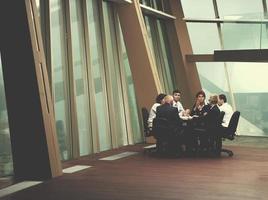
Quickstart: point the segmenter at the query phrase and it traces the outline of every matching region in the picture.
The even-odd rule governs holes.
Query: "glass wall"
[[[68,58],[67,53],[66,28],[66,21],[64,7],[62,0],[51,0],[50,3],[51,12],[50,14],[51,22],[50,26],[51,34],[51,51],[52,75],[53,84],[55,117],[56,121],[56,125],[59,147],[60,147],[61,157],[64,160],[68,159],[72,156],[71,135],[70,106],[69,99],[68,72]]]
[[[209,54],[207,53],[213,54],[215,49],[216,50],[220,50],[221,49],[220,40],[218,33],[217,26],[216,24],[208,23],[187,23],[187,27],[189,34],[192,46],[193,52],[195,54]],[[209,37],[209,42],[207,41],[208,39]]]
[[[165,23],[163,20],[159,19],[149,16],[144,16],[147,33],[149,38],[149,42],[150,48],[154,58],[156,65],[160,81],[164,89],[164,92],[169,93],[171,93],[174,89],[176,84],[175,83],[174,67],[172,61],[169,45],[168,39],[167,37]]]
[[[208,53],[213,54],[213,50],[224,49],[244,49],[265,47],[267,42],[266,25],[261,25],[260,23],[265,15],[264,10],[267,9],[265,4],[260,0],[253,1],[249,0],[207,0],[198,3],[194,0],[181,0],[184,12],[186,18],[194,18],[196,22],[187,22],[187,25],[194,54]],[[241,115],[238,128],[238,134],[245,135],[264,136],[268,136],[267,122],[268,118],[267,112],[268,108],[266,104],[267,98],[267,89],[265,88],[268,82],[264,75],[268,73],[268,63],[242,63],[238,62],[234,63],[211,63],[197,63],[197,66],[201,82],[203,88],[208,94],[213,93],[222,93],[226,94],[229,102],[235,109],[240,111]],[[217,12],[222,20],[233,20],[233,23],[222,23],[214,20]],[[245,20],[252,20],[253,18],[255,22],[249,22],[245,23]],[[212,19],[210,22],[203,19]]]
[[[241,111],[243,117],[241,122],[239,128],[240,133],[244,135],[251,135],[268,136],[268,107],[267,103],[268,97],[268,87],[267,89],[268,80],[267,82],[268,64],[266,63],[241,63],[237,62],[235,63],[228,63],[228,67],[230,76],[230,80],[232,85],[237,110]]]
[[[120,44],[121,50],[121,56],[123,61],[121,67],[121,73],[123,74],[122,81],[126,91],[127,91],[127,99],[126,103],[128,106],[130,118],[130,121],[129,126],[131,126],[132,137],[135,144],[136,143],[140,143],[143,139],[143,137],[141,133],[141,128],[139,123],[138,108],[136,100],[135,90],[131,71],[125,46],[120,26],[119,25],[120,31],[119,29],[120,34],[120,38],[121,46]]]
[[[7,111],[4,84],[2,68],[1,55],[0,53],[0,177],[7,176],[9,176],[13,174],[13,165],[11,148],[10,137],[9,127]]]
[[[90,53],[92,77],[94,81],[95,97],[97,115],[97,119],[99,135],[99,140],[100,150],[106,150],[111,148],[111,139],[108,112],[108,107],[106,91],[105,83],[106,81],[104,73],[104,59],[103,55],[101,31],[100,20],[99,6],[96,0],[87,2],[87,9],[89,28],[90,35],[89,39],[90,49]]]
[[[141,2],[139,3],[150,7],[160,11],[167,12],[168,9],[166,9],[165,4],[166,6],[165,1],[167,0],[142,0],[138,1]]]
[[[89,98],[88,94],[86,65],[85,46],[85,39],[83,29],[82,7],[81,1],[71,0],[70,3],[71,32],[72,38],[71,36],[72,42],[72,57],[73,57],[72,61],[74,81],[75,87],[77,118],[78,123],[79,141],[79,145],[80,155],[89,155],[92,151],[92,140],[91,135],[89,113]]]
[[[118,36],[116,34],[116,23],[118,27],[118,22],[116,14],[113,10],[112,4],[107,2],[103,2],[103,12],[104,20],[106,47],[106,51],[108,68],[106,69],[109,71],[107,79],[109,88],[109,91],[112,91],[109,96],[109,100],[112,105],[109,113],[114,121],[112,122],[113,126],[113,130],[117,133],[115,138],[116,142],[116,146],[122,146],[128,144],[127,135],[127,130],[125,116],[124,104],[117,103],[119,102],[124,102],[123,97],[121,81],[119,65],[120,65],[119,56],[119,50],[117,40]],[[114,115],[114,111],[117,113]]]
[[[118,17],[115,9],[113,3],[98,0],[82,1],[73,0],[69,1],[57,0],[50,0],[50,10],[51,54],[53,91],[55,104],[55,111],[57,132],[61,155],[63,160],[70,159],[77,155],[78,150],[80,156],[87,155],[92,153],[106,150],[142,141],[133,84],[126,52],[122,52],[121,34]],[[124,82],[126,77],[132,82]],[[168,64],[168,58],[163,62]]]

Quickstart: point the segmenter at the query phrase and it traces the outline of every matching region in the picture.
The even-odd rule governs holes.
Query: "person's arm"
[[[156,116],[156,112],[157,106],[158,105],[154,104],[151,109],[149,115],[147,122],[148,123],[148,127],[150,128],[153,126],[152,122],[153,124],[153,120]]]

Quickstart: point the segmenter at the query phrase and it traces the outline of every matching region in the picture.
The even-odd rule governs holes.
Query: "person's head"
[[[168,104],[172,105],[173,103],[173,99],[174,101],[173,96],[169,95],[166,95],[164,99],[164,101],[167,105]]]
[[[214,94],[212,94],[209,99],[209,103],[212,105],[216,105],[218,102],[218,95]]]
[[[227,99],[225,95],[224,94],[220,94],[218,97],[218,105],[220,106],[227,102]]]
[[[177,89],[175,89],[172,94],[173,94],[174,101],[176,102],[180,101],[181,95],[181,91]]]
[[[205,102],[206,95],[204,91],[200,90],[202,91],[197,92],[196,97],[196,101],[200,104],[204,104]]]
[[[164,102],[164,97],[167,95],[163,93],[159,93],[161,94],[157,95],[156,100],[155,98],[156,103],[163,104]]]

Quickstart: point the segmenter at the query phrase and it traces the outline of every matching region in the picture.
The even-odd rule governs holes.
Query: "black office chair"
[[[148,125],[149,112],[147,108],[143,107],[141,110],[142,112],[143,126],[144,130],[143,128],[144,134],[144,138],[147,137],[149,137],[151,133],[150,132]]]
[[[156,139],[156,152],[161,155],[174,155],[174,156],[179,153],[179,143],[177,143],[177,142],[180,137],[180,129],[179,125],[178,127],[168,121],[168,119],[160,117],[156,117],[153,122],[153,134]]]
[[[149,112],[147,108],[143,107],[142,106],[141,112],[142,111],[143,126],[144,138],[145,144],[146,142],[146,137],[148,137],[152,136],[152,131],[149,129],[148,124]],[[145,147],[144,149],[144,153],[149,153],[147,152],[151,153],[155,151],[156,151],[156,147],[152,147],[148,148]]]
[[[206,148],[213,148],[211,149],[214,153],[219,154],[220,151],[222,146],[222,139],[220,134],[218,134],[222,131],[220,129],[225,113],[226,112],[221,111],[219,117],[218,115],[218,119],[216,121],[216,126],[212,130],[208,130],[206,124],[205,126],[205,123],[203,127],[197,127],[193,128],[193,133],[197,138],[200,144],[199,143],[199,147],[196,147],[197,151],[202,147],[200,147],[201,143],[201,138],[203,137],[207,137],[208,147]],[[213,131],[213,132],[210,131],[214,130]],[[204,141],[204,138],[203,139]]]
[[[229,124],[227,128],[222,128],[221,131],[220,136],[224,139],[234,140],[235,136],[236,136],[236,132],[240,115],[240,113],[239,111],[235,111],[232,116],[230,120]],[[220,153],[223,152],[227,153],[230,157],[233,156],[233,152],[230,150],[226,149],[222,149],[222,141],[221,139],[220,148]]]

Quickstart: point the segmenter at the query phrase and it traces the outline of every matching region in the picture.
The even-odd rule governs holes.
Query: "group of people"
[[[222,131],[228,127],[233,111],[232,107],[227,102],[227,97],[223,94],[218,95],[214,94],[209,97],[208,104],[206,101],[206,95],[204,91],[197,92],[195,102],[192,108],[185,109],[180,101],[182,93],[177,89],[170,95],[161,93],[156,98],[156,102],[151,108],[148,120],[148,126],[155,136],[158,142],[157,146],[164,144],[165,146],[164,150],[170,153],[175,153],[173,154],[184,152],[190,153],[199,152],[210,152],[215,151],[215,139],[218,133],[219,127]],[[157,128],[161,122],[163,124],[163,118],[169,129],[169,131],[162,131],[160,134]],[[224,112],[224,116],[220,126],[218,121],[222,110]],[[205,130],[205,133],[199,134],[194,134],[194,130]],[[163,132],[170,132],[168,133],[161,133]]]

